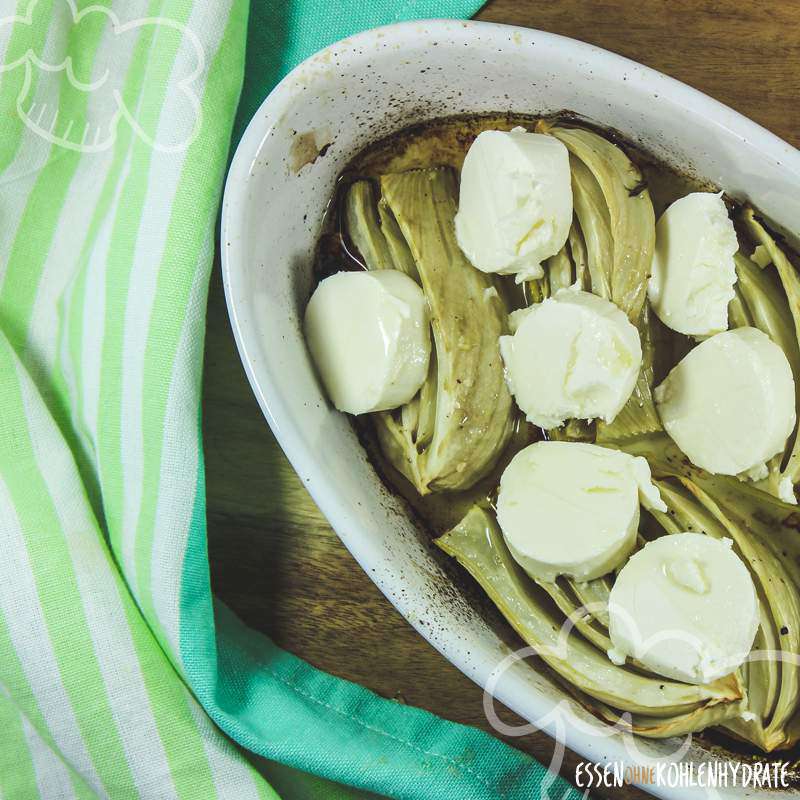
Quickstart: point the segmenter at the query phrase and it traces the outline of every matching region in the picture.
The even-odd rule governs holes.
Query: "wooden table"
[[[214,589],[248,624],[267,633],[280,645],[325,670],[367,686],[379,694],[431,710],[442,717],[490,730],[482,710],[482,692],[413,631],[369,580],[341,544],[300,483],[272,437],[246,381],[230,331],[217,268],[211,285],[204,381],[204,418],[211,567]],[[797,73],[800,62],[800,2],[762,2],[678,0],[493,0],[478,15],[479,19],[533,27],[588,41],[656,68],[702,90],[751,117],[795,145],[800,145],[800,108]],[[553,742],[541,733],[509,742],[549,763]],[[561,773],[574,778],[575,755],[568,756]],[[614,797],[643,798],[645,794],[628,788]]]

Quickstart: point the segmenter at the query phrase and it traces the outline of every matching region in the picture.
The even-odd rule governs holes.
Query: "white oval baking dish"
[[[236,152],[225,190],[221,229],[223,277],[234,334],[250,382],[274,434],[318,505],[352,554],[391,602],[419,632],[463,672],[482,686],[509,650],[443,571],[397,499],[386,491],[367,460],[348,420],[330,407],[318,385],[301,333],[300,316],[310,292],[312,253],[337,174],[363,145],[412,123],[455,113],[505,111],[537,114],[569,109],[599,124],[615,128],[654,155],[749,200],[791,234],[800,233],[800,153],[758,125],[699,92],[646,67],[587,44],[535,30],[482,23],[437,20],[386,26],[336,43],[298,66],[269,95],[251,122]],[[673,752],[677,743],[638,740],[635,752],[618,736],[598,736],[574,721],[563,723],[551,711],[566,697],[560,686],[520,661],[501,676],[494,693],[500,701],[593,761],[623,760],[630,764]],[[665,798],[705,797],[706,789],[644,787]],[[698,762],[727,756],[692,745],[685,758]],[[726,789],[718,796],[737,797],[752,795],[745,789]],[[575,705],[576,718],[591,721],[587,713]]]

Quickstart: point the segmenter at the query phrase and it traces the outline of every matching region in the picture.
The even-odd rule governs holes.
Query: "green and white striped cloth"
[[[306,796],[352,797],[350,790],[259,762],[258,772],[233,741],[262,757],[353,787],[402,798],[518,798],[535,796],[550,780],[542,766],[484,734],[376,697],[362,688],[320,673],[251,631],[212,600],[206,548],[205,497],[199,415],[205,304],[214,245],[215,222],[243,72],[248,9],[243,0],[55,0],[0,0],[0,798],[157,798],[254,800],[277,796],[261,772],[283,787],[306,786]],[[357,29],[402,17],[472,14],[476,1],[337,3],[327,24],[329,5],[322,0],[264,2],[253,7],[247,100],[251,107],[298,58]]]
[[[127,0],[114,4],[120,19],[96,9],[85,13],[65,0],[0,2],[0,432],[0,791],[2,798],[271,797],[271,790],[209,719],[186,686],[181,645],[181,583],[193,515],[203,512],[202,459],[197,420],[206,293],[218,201],[242,74],[247,8],[243,1]],[[197,73],[185,93],[177,84]]]

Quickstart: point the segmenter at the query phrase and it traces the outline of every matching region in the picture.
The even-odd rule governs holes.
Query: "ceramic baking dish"
[[[300,329],[301,314],[311,290],[313,250],[337,175],[360,147],[411,123],[452,114],[507,111],[534,114],[571,110],[598,124],[615,128],[660,159],[723,187],[733,196],[749,200],[791,234],[800,233],[800,153],[763,128],[699,92],[646,67],[587,44],[534,30],[475,22],[427,21],[382,27],[336,43],[295,68],[267,98],[248,127],[233,161],[225,192],[221,231],[224,284],[234,333],[249,380],[271,429],[307,488],[350,552],[391,602],[426,639],[468,676],[483,686],[509,652],[476,603],[471,603],[406,513],[402,504],[385,489],[366,457],[347,418],[329,407],[315,376]],[[629,764],[672,753],[680,742],[636,740],[634,749],[618,734],[598,733],[598,724],[574,702],[569,716],[554,711],[567,697],[561,687],[526,661],[517,661],[496,680],[495,697],[584,756],[598,762],[621,759]],[[645,787],[665,798],[706,797],[706,789]],[[684,757],[695,762],[730,756],[694,743]],[[727,788],[719,796],[742,797],[750,792]]]

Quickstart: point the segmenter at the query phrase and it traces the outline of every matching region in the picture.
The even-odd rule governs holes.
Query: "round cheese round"
[[[610,572],[622,563],[634,547],[638,528],[641,501],[648,507],[667,510],[651,481],[649,467],[645,459],[591,444],[549,441],[532,444],[518,453],[503,472],[497,502],[497,519],[510,551],[522,568],[535,580],[552,581],[559,575],[567,575],[580,580],[589,580]]]
[[[734,294],[733,287],[737,280],[734,257],[738,249],[738,239],[724,203],[719,193],[695,192],[673,202],[661,216],[656,227],[656,240],[648,291],[649,302],[660,320],[672,330],[692,336],[705,336],[726,330],[728,326],[728,305]]]
[[[642,350],[638,331],[623,312],[611,302],[588,292],[566,288],[543,302],[512,314],[513,336],[500,337],[500,350],[504,361],[508,386],[529,421],[543,428],[553,428],[572,418],[589,419],[599,418],[610,423],[625,404],[633,391],[642,362]]]
[[[558,252],[565,244],[572,221],[572,193],[568,151],[560,141],[550,135],[531,133],[518,126],[511,131],[486,130],[480,133],[468,150],[461,172],[459,206],[455,221],[455,230],[459,246],[473,265],[484,272],[517,275],[517,282],[543,276],[541,262]]]
[[[791,369],[783,350],[761,331],[751,327],[742,327],[714,335],[693,348],[673,369],[654,393],[661,420],[668,434],[695,465],[715,474],[744,475],[756,479],[766,477],[766,461],[782,450],[795,424],[795,386]]]
[[[759,609],[757,596],[749,570],[732,549],[730,539],[719,540],[700,533],[688,532],[666,535],[650,542],[632,556],[618,574],[609,596],[609,632],[613,647],[608,655],[614,663],[622,663],[629,655],[657,674],[688,683],[708,683],[732,672],[744,661],[751,649],[759,623]]]
[[[427,376],[431,344],[428,306],[423,291],[413,279],[396,270],[376,270],[367,272],[340,272],[321,281],[309,301],[305,315],[305,337],[315,364],[333,404],[341,411],[356,414],[392,409],[411,401]]]

